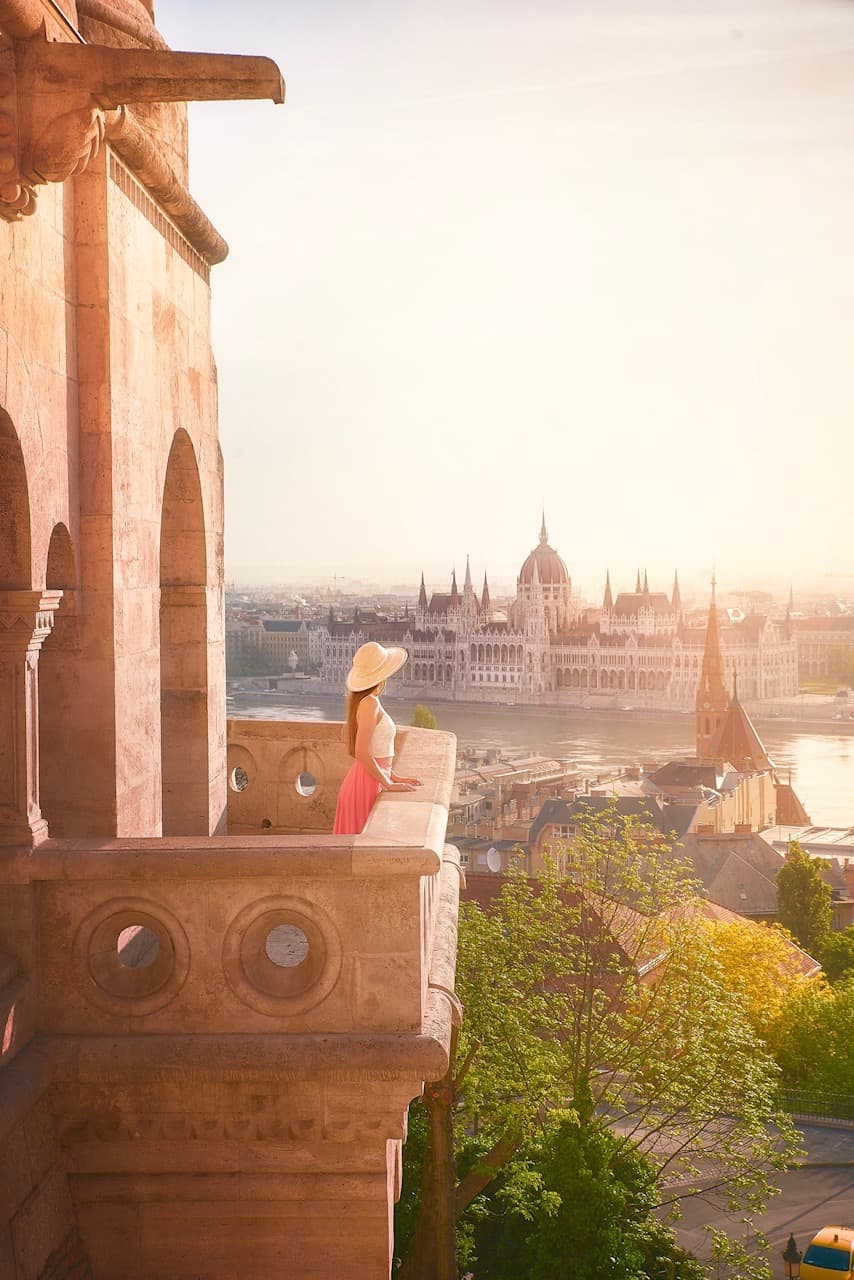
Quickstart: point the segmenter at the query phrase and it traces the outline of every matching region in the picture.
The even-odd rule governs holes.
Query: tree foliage
[[[833,931],[826,935],[821,944],[819,958],[826,976],[831,983],[840,979],[854,976],[854,926],[848,926],[845,930]]]
[[[414,727],[430,729],[437,729],[437,721],[435,716],[429,708],[422,704],[417,704],[412,713],[410,724]]]
[[[800,954],[793,945],[793,940],[781,927],[754,922],[739,918],[727,923],[712,922],[707,926],[711,944],[723,977],[731,992],[741,1000],[744,1011],[752,1027],[765,1041],[790,1000],[801,992],[818,983],[820,978],[804,976]]]
[[[425,1099],[428,1112],[443,1104],[449,1113],[446,1146],[457,1149],[457,1184],[437,1191],[435,1182],[448,1167],[447,1150],[434,1160],[428,1132],[420,1215],[402,1274],[409,1280],[446,1276],[431,1255],[438,1233],[427,1217],[449,1199],[457,1220],[475,1219],[499,1177],[503,1204],[520,1215],[539,1213],[549,1191],[531,1150],[553,1150],[556,1128],[568,1115],[593,1152],[596,1135],[611,1135],[607,1168],[637,1157],[650,1162],[650,1208],[674,1210],[701,1180],[704,1197],[745,1213],[762,1207],[770,1190],[769,1171],[784,1167],[792,1146],[791,1126],[776,1111],[778,1069],[747,1017],[744,1000],[727,979],[709,933],[698,924],[699,903],[685,868],[655,836],[612,811],[602,819],[581,820],[578,835],[536,883],[512,872],[488,913],[470,901],[462,905],[456,986],[466,1012],[447,1079]]]
[[[832,986],[825,984],[805,990],[790,1000],[771,1033],[777,1058],[782,1068],[785,1081],[790,1087],[830,1096],[854,1097],[854,1054],[852,1050],[852,1029],[854,1025],[854,975],[839,981]]]
[[[809,954],[816,956],[832,925],[831,888],[821,877],[822,859],[811,857],[800,845],[798,841],[792,841],[785,862],[776,876],[778,896],[778,916],[780,924],[791,933]]]

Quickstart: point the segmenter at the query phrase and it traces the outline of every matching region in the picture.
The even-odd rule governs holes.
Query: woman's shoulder
[[[357,711],[358,717],[367,716],[376,716],[381,710],[378,697],[374,694],[369,694],[364,697],[359,704]]]

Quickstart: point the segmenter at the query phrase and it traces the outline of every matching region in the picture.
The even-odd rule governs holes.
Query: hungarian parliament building
[[[650,590],[646,575],[638,576],[634,590],[613,595],[609,576],[599,611],[582,611],[573,599],[571,578],[562,557],[550,546],[544,518],[537,545],[526,558],[518,574],[515,600],[499,618],[492,609],[486,577],[480,595],[474,590],[468,561],[461,591],[453,574],[449,592],[426,594],[423,577],[415,613],[393,621],[358,615],[351,621],[338,621],[331,615],[312,637],[324,691],[341,692],[355,650],[368,639],[406,647],[410,660],[393,682],[392,693],[438,700],[577,706],[693,708],[702,663],[706,625],[690,626],[684,616],[677,576],[670,594]],[[722,610],[721,640],[727,683],[744,699],[759,700],[798,694],[797,639],[788,613],[778,620],[756,612],[733,620]]]

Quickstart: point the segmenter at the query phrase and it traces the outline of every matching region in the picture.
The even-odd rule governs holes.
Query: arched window
[[[51,631],[43,646],[39,662],[39,750],[40,806],[53,837],[85,836],[91,833],[91,819],[81,808],[87,794],[85,775],[90,762],[78,736],[83,722],[79,705],[81,680],[80,665],[80,643],[76,604],[77,573],[71,539],[66,525],[60,522],[53,529],[48,549],[45,580],[47,590],[61,590],[64,594]]]
[[[160,546],[160,647],[162,808],[164,835],[189,835],[210,834],[212,826],[208,720],[208,687],[207,566],[206,533],[200,481],[194,450],[188,434],[181,428],[174,437],[167,464],[163,498]]]

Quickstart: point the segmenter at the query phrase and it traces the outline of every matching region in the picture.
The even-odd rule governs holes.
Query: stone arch
[[[624,669],[620,669],[618,675],[618,690],[624,690],[626,686],[626,675]]]
[[[22,448],[13,424],[7,413],[0,409],[0,590],[30,590],[32,583],[31,521],[28,483]]]
[[[206,532],[200,480],[195,453],[187,431],[180,429],[173,439],[167,463],[162,506],[160,546],[160,671],[162,802],[163,835],[189,835],[210,834],[209,744],[208,739],[207,570]]]
[[[597,671],[595,668],[591,670],[589,680],[589,687],[592,689],[598,689],[598,676]]]

